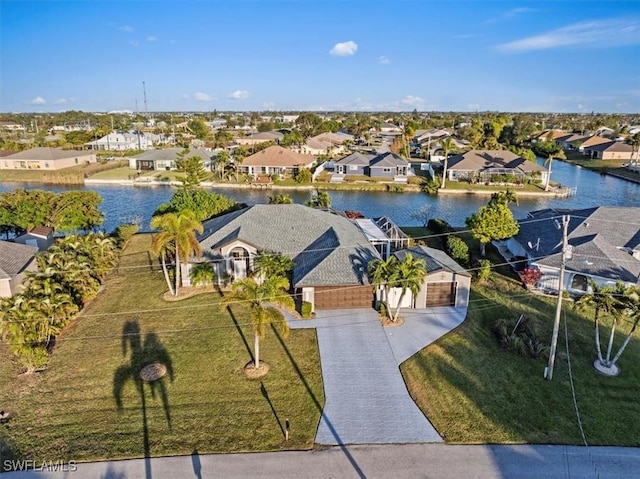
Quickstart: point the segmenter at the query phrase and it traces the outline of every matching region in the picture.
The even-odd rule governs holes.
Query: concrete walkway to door
[[[442,442],[441,438],[428,420],[415,404],[408,392],[385,332],[378,318],[377,312],[372,309],[318,311],[316,318],[305,326],[316,327],[319,346],[326,401],[316,438],[316,443],[329,445],[342,444],[409,443]]]

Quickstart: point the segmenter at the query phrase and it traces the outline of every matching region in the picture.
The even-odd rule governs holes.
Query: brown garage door
[[[453,306],[455,303],[455,282],[441,282],[439,283],[428,283],[427,288],[426,307],[442,306]]]
[[[314,287],[314,294],[315,309],[340,309],[363,308],[371,308],[373,305],[373,293],[371,285],[362,286],[346,285],[344,286]]]

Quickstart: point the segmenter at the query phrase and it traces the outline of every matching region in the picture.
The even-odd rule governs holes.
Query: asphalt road
[[[48,472],[44,471],[13,472],[1,475],[2,479],[33,478],[131,479],[222,478],[264,478],[271,479],[294,478],[363,478],[494,479],[625,479],[640,478],[640,448],[552,446],[462,446],[439,444],[411,444],[407,445],[346,446],[309,451],[237,454],[203,455],[78,464],[75,471]]]

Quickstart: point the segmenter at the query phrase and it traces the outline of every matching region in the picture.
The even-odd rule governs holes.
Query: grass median
[[[165,302],[161,296],[167,287],[157,264],[147,253],[151,235],[136,235],[124,252],[118,270],[111,274],[103,291],[83,313],[60,337],[46,371],[29,376],[19,375],[20,367],[4,346],[0,345],[0,408],[11,412],[10,420],[0,430],[0,442],[17,458],[43,460],[72,460],[83,461],[104,459],[201,453],[312,448],[324,400],[318,349],[315,330],[292,330],[288,339],[283,340],[270,330],[261,344],[261,358],[270,365],[270,373],[260,380],[249,380],[243,373],[243,367],[251,358],[253,332],[247,307],[235,306],[229,311],[219,305],[220,294],[211,292],[176,302]],[[126,370],[134,363],[134,374],[139,365],[152,357],[162,357],[173,377],[168,374],[152,388],[147,382],[140,391]],[[287,418],[291,426],[290,440],[284,443],[284,430]]]

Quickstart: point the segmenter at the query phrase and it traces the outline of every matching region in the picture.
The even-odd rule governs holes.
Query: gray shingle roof
[[[38,247],[25,245],[4,241],[0,241],[0,279],[11,279],[21,272],[27,265],[38,251]]]
[[[563,211],[550,209],[530,213],[531,219],[541,219],[535,222],[523,221],[520,225],[520,232],[514,237],[535,259],[536,264],[560,268],[561,254],[562,231],[556,227],[554,220],[560,220],[561,214],[570,214],[570,220],[568,228],[568,243],[572,246],[573,258],[567,262],[567,269],[576,272],[633,283],[638,283],[640,275],[640,261],[630,254],[631,250],[640,251],[640,227],[638,221],[640,214],[640,207],[597,207],[584,209]]]
[[[368,284],[367,275],[367,264],[372,259],[378,257],[378,253],[370,244],[360,229],[349,219],[332,213],[295,204],[289,205],[256,205],[203,222],[204,232],[199,238],[205,260],[218,258],[220,248],[232,241],[239,240],[252,245],[260,250],[278,252],[294,259],[293,283],[295,287],[309,286]]]
[[[370,168],[385,167],[408,166],[408,162],[399,156],[391,152],[387,152],[380,154],[371,160],[370,164]]]
[[[449,159],[448,170],[477,171],[482,171],[492,168],[505,168],[523,172],[542,171],[546,171],[546,169],[507,150],[472,150],[462,154],[456,155]]]
[[[454,273],[466,276],[471,276],[469,273],[443,251],[421,245],[418,245],[411,248],[398,251],[393,254],[402,261],[409,252],[415,258],[424,260],[426,264],[428,274],[443,270],[455,272]]]
[[[597,144],[596,145],[585,147],[588,149],[594,151],[621,152],[632,152],[633,150],[632,146],[621,142],[613,141],[609,141],[609,142]]]
[[[33,160],[54,161],[60,159],[79,157],[88,156],[94,153],[90,151],[74,150],[64,150],[56,148],[40,147],[34,148],[15,153],[6,157],[6,159],[25,160]]]
[[[370,155],[364,154],[357,152],[355,152],[335,162],[335,164],[346,165],[359,165],[368,166],[370,162],[376,155]]]

